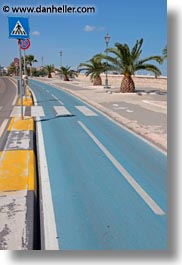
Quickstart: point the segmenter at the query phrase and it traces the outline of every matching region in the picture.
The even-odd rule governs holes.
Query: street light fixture
[[[111,38],[109,34],[107,33],[104,38],[105,39],[106,47],[106,57],[108,54],[107,50],[110,39]],[[108,85],[108,69],[107,68],[108,64],[106,60],[106,73],[105,84],[104,88],[107,88],[105,89],[110,88]]]

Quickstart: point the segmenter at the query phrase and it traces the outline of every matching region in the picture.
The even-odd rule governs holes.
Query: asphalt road
[[[0,137],[1,137],[7,124],[10,117],[10,115],[16,100],[17,100],[17,92],[16,87],[9,79],[5,77],[1,77],[0,80]]]
[[[113,122],[95,109],[76,98],[62,91],[51,86],[31,80],[29,84],[35,96],[37,122],[38,134],[38,152],[41,192],[42,223],[44,236],[43,240],[45,249],[78,250],[101,250],[105,249],[118,250],[163,250],[167,248],[167,172],[166,168],[167,159],[165,154],[129,131]]]

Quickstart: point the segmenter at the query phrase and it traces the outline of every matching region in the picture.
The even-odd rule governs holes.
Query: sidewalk
[[[77,80],[74,80],[70,82],[65,82],[58,78],[35,78],[38,80],[51,84],[68,92],[76,96],[95,107],[119,123],[125,126],[129,129],[140,135],[167,152],[167,91],[165,90],[147,88],[147,83],[145,89],[136,88],[136,93],[132,94],[126,93],[127,94],[119,93],[119,88],[113,86],[109,89],[105,90],[103,86],[94,86],[90,83]]]

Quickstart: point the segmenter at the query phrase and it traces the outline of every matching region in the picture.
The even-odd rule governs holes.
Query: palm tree
[[[10,66],[8,68],[8,75],[14,74],[18,74],[16,73],[18,69],[16,69],[14,62],[11,62]]]
[[[121,74],[125,75],[124,76],[121,83],[120,90],[120,91],[124,93],[129,92],[134,92],[135,90],[135,86],[134,82],[132,78],[132,75],[134,75],[136,71],[140,70],[144,70],[155,73],[155,77],[161,75],[161,71],[154,65],[147,62],[153,60],[159,63],[162,63],[162,59],[161,56],[152,56],[139,60],[142,50],[141,48],[143,43],[143,39],[139,39],[141,40],[137,40],[134,46],[131,50],[127,44],[116,43],[114,48],[109,48],[105,51],[108,53],[114,54],[114,57],[107,55],[109,56],[107,56],[103,54],[102,57],[106,59],[112,63],[115,70]]]
[[[163,62],[166,58],[167,60],[167,46],[164,46],[166,47],[162,50],[163,60]]]
[[[51,73],[54,72],[55,68],[54,69],[54,65],[46,65],[45,68],[48,73],[48,78],[52,78],[52,77]]]
[[[102,85],[101,73],[105,72],[107,67],[106,63],[102,63],[102,59],[103,59],[101,54],[98,54],[94,56],[89,60],[88,59],[87,63],[80,63],[80,65],[78,67],[79,72],[84,71],[85,71],[85,75],[88,76],[90,75],[90,78],[93,83],[93,85]]]
[[[34,62],[39,62],[35,59],[34,55],[26,55],[25,58],[26,64],[29,64],[30,66],[30,75],[32,78],[32,66]]]
[[[73,77],[78,75],[76,71],[72,70],[70,66],[64,66],[66,67],[63,66],[59,69],[61,70],[57,70],[63,75],[64,75],[64,81],[70,81],[69,77],[70,78],[74,78]]]

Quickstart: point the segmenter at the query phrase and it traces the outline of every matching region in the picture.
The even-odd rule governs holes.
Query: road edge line
[[[50,185],[50,181],[49,177],[48,168],[45,149],[44,145],[44,141],[41,123],[40,122],[40,117],[35,118],[36,133],[37,145],[37,164],[39,180],[39,186],[40,196],[39,200],[40,204],[40,213],[41,245],[41,249],[48,250],[59,250],[58,238],[53,205],[52,198],[52,194]],[[34,99],[35,105],[37,105],[37,100],[35,95],[31,88],[29,87]]]

